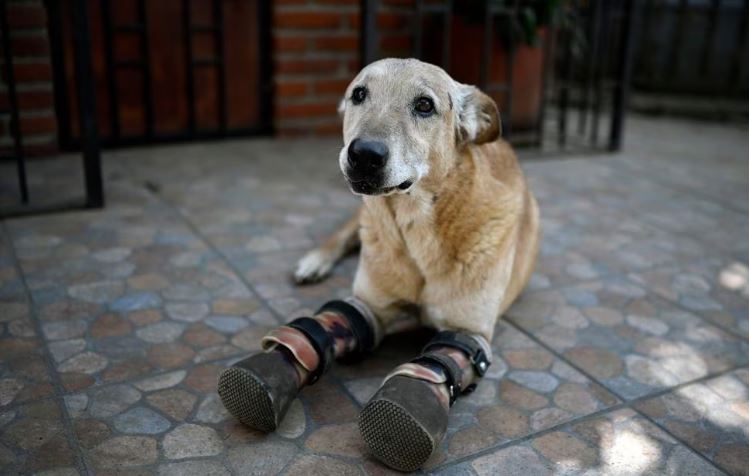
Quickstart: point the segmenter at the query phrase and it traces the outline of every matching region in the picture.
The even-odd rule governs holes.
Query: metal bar
[[[188,132],[191,136],[195,133],[196,127],[195,95],[193,63],[194,65],[192,42],[192,25],[191,4],[191,0],[182,0],[182,7],[183,34],[185,53],[186,95],[188,109]]]
[[[705,40],[700,68],[700,72],[703,77],[708,76],[710,67],[710,60],[714,47],[715,40],[718,29],[719,15],[721,3],[721,0],[712,0],[711,5],[710,19],[707,28],[707,34]]]
[[[628,0],[624,3],[626,8],[621,33],[622,37],[618,59],[620,67],[618,81],[614,91],[613,100],[613,108],[609,141],[608,150],[613,151],[621,150],[623,139],[623,131],[633,66],[633,57],[639,25],[640,18],[638,4],[638,0]]]
[[[452,21],[452,7],[453,1],[449,0],[446,3],[445,8],[442,12],[443,16],[443,45],[442,64],[443,68],[448,70],[450,69],[451,49]]]
[[[153,136],[154,128],[153,97],[150,61],[149,55],[150,49],[148,14],[145,0],[139,0],[138,6],[139,10],[140,21],[143,26],[140,43],[141,49],[140,53],[143,64],[142,75],[142,100],[145,113],[146,135],[149,137]]]
[[[269,133],[273,133],[273,100],[274,96],[273,83],[272,43],[271,20],[271,9],[270,2],[262,1],[258,1],[257,6],[259,33],[258,31],[259,68],[259,77],[258,87],[260,114],[260,129]],[[369,56],[362,55],[363,60],[369,57],[374,58],[376,54],[377,43],[375,42],[372,47],[373,48]],[[376,36],[376,29],[373,28],[374,32]],[[362,47],[365,42],[361,41]],[[372,23],[372,27],[376,25]]]
[[[223,26],[224,22],[223,11],[223,0],[213,0],[213,11],[215,30],[214,30],[216,46],[217,65],[218,101],[218,112],[219,130],[221,134],[225,134],[227,129],[227,104],[226,81],[226,69],[224,53],[225,53]]]
[[[55,112],[57,120],[59,142],[62,149],[70,148],[72,141],[72,134],[68,85],[65,68],[65,52],[63,46],[63,36],[61,30],[63,19],[60,10],[60,2],[55,0],[46,0],[45,4],[49,17],[48,23],[52,64],[53,68],[55,108]]]
[[[113,43],[113,22],[111,10],[111,0],[103,0],[101,5],[102,7],[102,16],[104,32],[105,48],[105,57],[108,85],[110,129],[110,133],[112,137],[117,138],[120,136],[119,105],[117,74],[115,70],[115,63]]]
[[[744,53],[749,47],[749,0],[744,0],[744,6],[738,33],[737,46],[733,54],[731,70],[729,76],[729,87],[736,92],[740,88],[741,82]]]
[[[682,49],[682,45],[688,10],[688,0],[680,0],[676,27],[671,42],[670,55],[670,59],[667,72],[667,77],[669,81],[673,81],[678,71]]]
[[[597,69],[595,77],[595,97],[593,109],[591,135],[590,140],[591,146],[596,147],[598,142],[600,123],[600,116],[602,104],[604,97],[604,86],[606,70],[608,65],[607,60],[609,56],[609,38],[611,30],[611,4],[610,0],[601,0],[602,12],[602,34],[600,45],[600,56],[601,60],[597,65]]]
[[[423,30],[424,5],[422,0],[415,0],[414,29],[414,39],[412,55],[416,58],[422,58]]]
[[[26,205],[29,201],[29,197],[24,154],[22,140],[19,116],[19,109],[15,78],[14,63],[7,17],[7,4],[3,0],[0,4],[0,26],[2,37],[2,48],[4,55],[4,67],[7,85],[8,100],[10,108],[10,131],[13,138],[13,147],[16,163],[21,202]]]
[[[552,11],[547,30],[544,45],[543,64],[541,90],[541,101],[537,123],[535,128],[536,138],[535,145],[540,149],[543,144],[544,133],[543,133],[546,115],[546,107],[550,78],[552,71],[554,63],[554,51],[556,28],[556,13]]]
[[[485,5],[484,28],[484,34],[482,47],[480,71],[480,86],[484,91],[488,87],[489,81],[489,72],[491,64],[491,55],[493,35],[493,30],[494,18],[490,0],[487,0]]]
[[[379,0],[361,0],[361,23],[362,27],[360,41],[360,55],[363,67],[376,60],[379,48],[379,40],[376,20],[379,4]]]
[[[73,33],[76,80],[79,109],[86,192],[86,206],[90,208],[104,206],[104,197],[95,98],[94,76],[91,58],[91,48],[87,2],[83,0],[73,0]]]
[[[518,0],[513,1],[512,11],[508,13],[509,22],[510,28],[507,37],[506,68],[507,75],[506,82],[507,85],[505,114],[506,120],[503,129],[503,136],[509,139],[512,132],[513,80],[514,72],[514,64],[516,51],[515,42],[515,24],[518,13]]]
[[[585,86],[582,95],[582,99],[580,107],[578,126],[578,134],[583,135],[587,128],[587,122],[590,102],[590,98],[593,88],[593,77],[595,73],[596,64],[598,53],[599,38],[601,34],[600,23],[601,25],[601,10],[599,2],[591,2],[590,13],[590,44],[591,44],[587,68],[585,74]]]
[[[567,117],[569,105],[570,87],[573,72],[572,35],[571,29],[567,27],[564,31],[565,46],[563,62],[560,73],[563,79],[563,83],[560,88],[558,105],[559,109],[558,128],[558,146],[565,146],[567,141]],[[574,6],[569,8],[576,8]]]

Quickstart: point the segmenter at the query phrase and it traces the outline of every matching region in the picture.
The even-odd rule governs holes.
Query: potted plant
[[[506,83],[508,79],[507,59],[510,34],[516,49],[512,67],[512,104],[510,120],[514,130],[534,128],[539,118],[543,91],[544,43],[549,32],[548,27],[556,11],[561,5],[561,0],[519,0],[518,12],[513,22],[508,16],[497,15],[494,26],[488,74],[488,84]],[[487,3],[503,6],[512,6],[512,0],[463,0],[454,3],[452,21],[450,73],[459,81],[471,84],[480,84]],[[507,95],[502,92],[490,92],[502,111],[507,109]]]

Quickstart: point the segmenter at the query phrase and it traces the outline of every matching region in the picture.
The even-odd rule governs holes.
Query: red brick
[[[16,83],[38,81],[52,81],[52,69],[50,63],[14,63],[14,70]]]
[[[298,37],[276,36],[274,39],[276,52],[296,52],[305,50],[308,42],[308,38],[302,37]]]
[[[51,116],[22,117],[20,121],[21,125],[21,132],[23,135],[32,134],[55,133],[57,129],[56,120],[52,114]]]
[[[278,96],[289,97],[303,96],[307,93],[308,85],[304,82],[281,82],[276,85],[276,93]]]
[[[339,66],[340,62],[335,60],[325,60],[289,59],[278,59],[276,65],[276,70],[278,73],[297,74],[304,73],[329,72],[337,70]]]
[[[359,40],[358,36],[341,36],[339,37],[323,37],[315,39],[315,48],[319,50],[338,51],[354,51],[358,49],[359,45]]]
[[[25,36],[12,38],[11,45],[11,50],[14,57],[23,56],[41,56],[48,57],[50,49],[48,41],[46,37],[41,35],[35,35],[33,36]]]
[[[46,27],[46,12],[42,4],[12,4],[8,6],[8,20],[10,28],[33,28]]]
[[[329,101],[327,102],[319,103],[297,104],[278,106],[276,117],[279,118],[306,118],[317,117],[334,116],[336,113],[336,105],[334,101]]]
[[[339,27],[343,17],[341,14],[333,12],[311,12],[305,11],[303,12],[279,12],[275,14],[274,23],[274,28],[290,28],[313,29],[331,29]]]
[[[382,37],[381,43],[381,47],[386,50],[406,50],[411,48],[411,38],[407,35],[388,35]]]
[[[319,124],[315,125],[314,130],[315,134],[326,135],[340,135],[342,131],[342,125],[339,119],[334,122]]]
[[[360,1],[361,0],[315,0],[316,5],[317,4],[328,5],[350,5],[352,6],[359,5]]]
[[[410,16],[408,15],[393,13],[380,13],[377,18],[377,25],[381,28],[385,30],[392,29],[404,28],[410,26],[411,20]]]
[[[344,80],[320,80],[315,83],[314,87],[315,93],[322,94],[338,94],[343,95],[350,81],[351,80],[346,79]]]
[[[25,91],[19,92],[17,91],[18,102],[20,110],[39,109],[54,109],[54,98],[51,91]],[[8,96],[7,91],[0,92],[0,109],[5,109],[9,108]]]

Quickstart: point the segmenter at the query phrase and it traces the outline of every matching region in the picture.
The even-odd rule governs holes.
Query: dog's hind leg
[[[358,247],[360,243],[359,236],[359,220],[361,209],[360,207],[355,214],[338,230],[325,241],[322,246],[309,252],[299,260],[293,276],[298,284],[318,281],[327,277],[334,265],[344,256]]]

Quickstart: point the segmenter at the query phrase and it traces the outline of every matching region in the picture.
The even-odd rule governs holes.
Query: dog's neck
[[[364,197],[365,206],[371,206],[389,210],[398,225],[402,228],[409,228],[415,224],[431,225],[434,221],[440,201],[445,200],[450,201],[450,194],[467,192],[473,179],[474,165],[470,159],[466,161],[466,157],[471,155],[464,152],[455,151],[455,160],[450,162],[454,165],[448,170],[443,171],[435,170],[422,180],[418,182],[407,192],[384,196]]]

